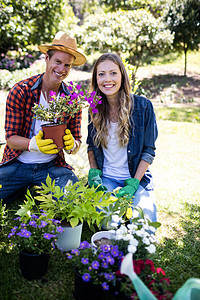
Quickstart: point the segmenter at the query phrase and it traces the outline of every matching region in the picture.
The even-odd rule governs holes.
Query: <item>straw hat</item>
[[[52,44],[45,44],[38,46],[39,50],[43,53],[46,54],[46,53],[49,49],[53,49],[62,51],[73,55],[75,58],[73,65],[76,66],[78,66],[84,64],[86,60],[86,58],[83,54],[78,51],[77,50],[77,46],[76,39],[74,38],[72,38],[64,32],[60,31],[58,32],[57,32],[54,39],[53,38]]]

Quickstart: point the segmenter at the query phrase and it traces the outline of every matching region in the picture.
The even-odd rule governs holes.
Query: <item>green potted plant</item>
[[[110,193],[105,193],[102,191],[97,191],[97,188],[85,186],[82,182],[78,182],[73,185],[69,181],[64,190],[54,184],[56,183],[48,176],[46,180],[46,184],[43,184],[38,190],[39,195],[35,197],[40,202],[39,207],[44,210],[50,218],[56,218],[60,220],[62,225],[66,227],[63,229],[67,232],[68,228],[71,231],[70,227],[75,228],[80,225],[80,236],[77,242],[79,246],[83,222],[87,223],[90,229],[94,231],[94,225],[100,228],[104,225],[105,227],[110,222],[113,214],[118,211],[120,215],[123,215],[126,210],[129,203],[127,200],[122,206],[122,199],[119,199],[114,203]],[[67,251],[68,246],[63,246],[61,250]],[[58,239],[58,245],[60,240],[65,234],[61,234]],[[72,234],[72,240],[75,240],[74,234]],[[74,248],[73,244],[72,248]]]
[[[58,98],[55,92],[51,91],[50,93],[51,99],[48,104],[48,107],[45,108],[43,105],[34,103],[32,110],[36,116],[33,117],[44,122],[42,126],[44,133],[44,138],[52,138],[59,148],[63,148],[63,142],[62,137],[64,136],[64,132],[67,127],[66,122],[63,121],[68,116],[74,117],[77,112],[82,109],[91,106],[93,113],[97,113],[97,107],[96,109],[97,104],[101,104],[101,96],[97,96],[95,91],[91,93],[87,91],[81,91],[81,85],[77,84],[76,86],[71,80],[68,87],[70,94],[66,96],[63,92]],[[57,133],[60,131],[61,135]]]
[[[20,268],[23,276],[28,279],[37,279],[42,277],[47,271],[49,258],[50,254],[55,248],[55,244],[57,240],[58,235],[64,231],[60,225],[60,221],[54,219],[50,219],[44,212],[39,210],[35,203],[34,199],[31,195],[29,190],[26,196],[27,200],[28,201],[24,201],[24,204],[20,205],[20,209],[16,213],[17,217],[12,221],[12,226],[8,235],[8,237],[11,247],[16,248],[19,254]]]

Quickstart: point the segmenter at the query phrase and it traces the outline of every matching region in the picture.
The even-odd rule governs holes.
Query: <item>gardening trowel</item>
[[[134,286],[140,300],[155,300],[157,299],[151,292],[148,288],[143,282],[137,275],[134,271],[133,266],[132,253],[128,253],[124,258],[121,264],[120,272],[123,274],[127,275],[131,280]]]

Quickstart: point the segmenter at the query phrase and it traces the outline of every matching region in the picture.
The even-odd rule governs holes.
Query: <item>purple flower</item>
[[[92,264],[93,269],[97,270],[98,269],[100,265],[98,261],[93,261]]]
[[[44,239],[50,240],[50,239],[54,237],[52,234],[48,233],[44,233],[43,235]]]
[[[107,267],[108,269],[108,263],[106,262],[102,262],[101,266],[106,269]]]
[[[22,230],[18,233],[16,234],[19,235],[21,237],[29,238],[31,236],[31,232],[25,229],[20,229]]]
[[[68,101],[68,104],[73,104],[73,102],[72,101]]]
[[[70,259],[74,257],[69,253],[66,253],[67,259]]]
[[[41,221],[41,224],[37,226],[40,228],[42,228],[46,226],[47,225],[49,224],[45,221]]]
[[[77,84],[76,89],[79,90],[80,90],[81,87],[82,86]]]
[[[69,84],[73,86],[73,82],[72,81],[68,82],[71,83]]]
[[[89,259],[87,258],[83,258],[82,257],[81,262],[85,265],[89,263]]]
[[[102,104],[102,100],[98,100],[97,102],[98,104]]]
[[[119,253],[118,249],[113,248],[111,251],[112,256],[114,257],[118,257]]]
[[[93,108],[92,111],[92,113],[97,113],[99,111],[95,108]]]
[[[62,233],[64,230],[60,225],[58,228],[57,226],[57,231],[58,233]]]
[[[81,96],[85,95],[84,94],[84,92],[82,91],[78,94]]]
[[[74,89],[70,86],[68,86],[68,90],[71,91]]]
[[[71,253],[77,256],[80,254],[79,250],[77,249],[72,249]]]
[[[90,281],[91,276],[90,275],[89,273],[85,273],[82,277],[83,281],[87,282]]]
[[[56,92],[50,91],[50,96],[53,97],[51,96],[56,96]]]
[[[105,253],[101,252],[98,256],[99,259],[102,260],[105,258]]]
[[[96,93],[94,90],[93,92],[91,92],[90,96],[93,97],[97,94]]]
[[[90,271],[92,271],[92,266],[89,266],[88,269]]]
[[[109,290],[109,285],[105,282],[102,283],[102,288],[105,290]]]
[[[109,280],[113,280],[115,277],[113,273],[104,273],[104,275],[105,279]]]
[[[65,98],[65,94],[63,93],[62,92],[61,97]]]
[[[110,262],[110,265],[113,265],[115,262],[114,258],[110,255],[109,254],[106,258],[106,260],[109,264]]]
[[[70,95],[72,101],[73,100],[75,99],[78,98],[79,95],[76,93],[74,93]]]
[[[81,249],[90,248],[91,246],[89,242],[88,241],[84,241],[80,243],[79,249]]]
[[[35,220],[31,220],[29,223],[29,225],[33,226],[33,227],[37,228],[37,225]]]

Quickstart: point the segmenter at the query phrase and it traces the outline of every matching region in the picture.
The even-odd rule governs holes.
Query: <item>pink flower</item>
[[[56,92],[50,91],[50,96],[53,97],[51,96],[56,96]]]
[[[81,87],[81,85],[78,85],[76,87],[78,91]]]
[[[157,268],[156,271],[158,274],[161,273],[163,274],[161,275],[165,275],[165,271],[161,268]]]
[[[93,108],[92,113],[97,113],[99,111],[95,108]]]

